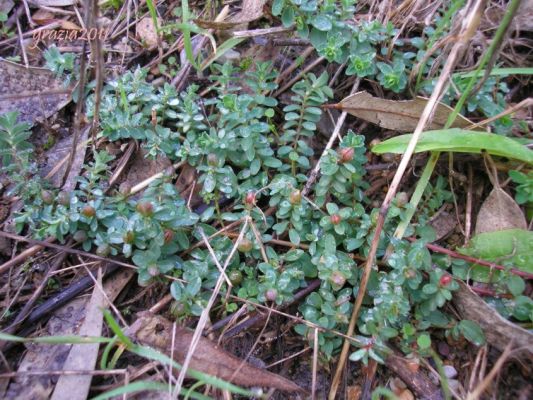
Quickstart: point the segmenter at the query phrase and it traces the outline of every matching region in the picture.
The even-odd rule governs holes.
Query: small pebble
[[[223,63],[228,62],[232,63],[240,59],[241,56],[240,53],[232,49],[230,49],[220,56],[219,59],[220,63]]]
[[[448,384],[449,384],[449,388],[455,392],[461,393],[463,390],[459,381],[454,379],[449,379]]]
[[[445,357],[448,357],[450,353],[450,349],[449,345],[445,342],[444,341],[440,341],[439,343],[438,341],[438,350],[439,354]]]
[[[456,370],[453,366],[449,365],[445,365],[444,368],[444,372],[447,378],[450,379],[454,378],[457,376],[457,372]]]

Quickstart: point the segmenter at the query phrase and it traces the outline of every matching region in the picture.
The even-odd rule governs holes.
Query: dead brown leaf
[[[54,19],[55,15],[55,14],[48,10],[43,9],[39,9],[32,15],[32,19],[36,24],[41,25],[45,25],[50,23],[50,21]]]
[[[135,153],[130,167],[126,176],[125,181],[131,186],[143,181],[173,165],[165,155],[159,155],[154,159],[146,157],[146,151],[140,147]]]
[[[46,179],[51,179],[52,184],[56,187],[60,187],[62,183],[65,174],[69,156],[72,149],[72,136],[68,136],[54,145],[47,153],[47,165],[43,169],[43,174],[47,173]],[[77,183],[76,177],[80,174],[84,161],[86,152],[88,135],[90,126],[86,126],[82,131],[80,135],[79,141],[69,174],[62,189],[68,192],[73,191]]]
[[[33,124],[34,122],[42,120],[49,117],[70,102],[72,89],[64,87],[64,83],[56,79],[53,73],[47,70],[39,68],[26,68],[20,65],[3,60],[0,60],[0,75],[2,78],[0,85],[0,114],[17,110],[20,114],[18,120]]]
[[[201,338],[190,363],[191,368],[222,379],[244,387],[250,387],[255,386],[275,388],[287,392],[307,392],[294,383],[280,376],[267,371],[256,368],[220,348],[208,339]],[[193,334],[189,329],[177,326],[174,341],[174,346],[172,350],[172,337],[173,327],[171,322],[162,317],[144,311],[128,330],[127,334],[142,344],[157,348],[168,355],[173,354],[175,360],[179,363],[183,363],[189,349]]]
[[[478,214],[476,224],[475,233],[478,234],[516,228],[527,230],[527,223],[522,211],[513,198],[502,189],[495,186],[483,203]]]
[[[157,47],[158,43],[158,36],[156,28],[151,17],[148,16],[143,18],[137,23],[136,28],[136,34],[139,39],[150,49]],[[158,26],[161,22],[158,18]]]
[[[487,304],[484,300],[474,293],[464,282],[457,280],[460,289],[453,293],[453,303],[457,308],[462,318],[471,320],[478,323],[484,332],[488,343],[501,351],[504,351],[509,342],[513,340],[515,348],[523,349],[515,354],[517,358],[527,359],[533,357],[533,334],[517,325],[512,323],[500,316],[498,312]]]
[[[267,0],[243,0],[241,11],[232,17],[227,21],[209,21],[197,19],[194,21],[197,25],[205,29],[209,29],[226,30],[231,29],[239,25],[255,21],[263,16],[263,8]]]
[[[422,97],[418,97],[412,100],[402,100],[402,101],[382,99],[374,96],[365,91],[361,91],[345,98],[339,103],[337,107],[356,117],[378,125],[383,128],[403,132],[409,132],[414,131],[428,100]],[[445,126],[448,116],[452,110],[449,106],[439,103],[437,106],[431,122],[426,129],[431,130],[441,129]],[[458,115],[452,127],[466,128],[474,123],[460,115]]]

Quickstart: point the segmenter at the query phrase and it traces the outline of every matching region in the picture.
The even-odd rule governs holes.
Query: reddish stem
[[[448,255],[454,258],[460,259],[480,265],[485,267],[492,268],[499,270],[507,270],[507,268],[501,265],[491,262],[469,256],[460,254],[455,251],[447,249],[443,247],[433,244],[426,244],[426,246],[431,251],[439,253]],[[513,268],[510,268],[509,271],[514,274],[520,276],[529,280],[533,280],[533,274]],[[409,238],[410,241],[414,241],[417,239]]]

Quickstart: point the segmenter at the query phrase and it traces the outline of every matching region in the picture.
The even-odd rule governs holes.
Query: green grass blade
[[[154,0],[146,0],[146,3],[148,7],[153,23],[154,26],[156,30],[156,33],[159,35],[160,30],[158,26],[157,19],[157,14],[154,2],[152,1]]]
[[[82,344],[105,343],[109,343],[112,339],[103,337],[81,336],[66,335],[64,336],[49,336],[29,338],[25,338],[0,332],[0,340],[5,341],[23,343],[30,343],[53,344]]]
[[[103,310],[104,317],[110,328],[113,332],[119,339],[128,349],[134,346],[133,342],[125,335],[118,324],[112,316],[110,312],[107,310]]]
[[[240,395],[253,397],[257,395],[250,391],[242,388],[231,383],[196,370],[188,369],[187,371],[187,375],[196,380],[202,381],[206,384],[216,387],[222,390],[227,390],[235,394],[240,394]],[[160,362],[166,365],[172,365],[173,368],[181,369],[183,367],[171,358],[160,352],[151,348],[143,346],[134,346],[128,350],[142,357]]]
[[[101,394],[91,399],[94,400],[106,400],[114,397],[137,392],[142,391],[168,391],[169,386],[165,383],[148,381],[136,381],[136,382],[125,385],[107,392]],[[203,395],[196,392],[191,392],[189,395],[191,398],[201,400],[210,400],[211,398]],[[181,393],[183,396],[184,392],[182,389]]]
[[[491,70],[488,76],[504,76],[504,77],[512,75],[533,75],[533,68],[523,67],[525,68],[496,68]],[[453,74],[453,78],[469,78],[473,77],[480,78],[484,76],[485,72],[484,69],[479,71],[473,71]]]
[[[215,53],[214,53],[202,63],[201,70],[205,70],[210,65],[225,53],[229,50],[236,46],[240,43],[246,39],[243,38],[230,38],[220,45],[217,49]]]
[[[525,162],[529,164],[533,164],[533,151],[520,144],[514,140],[504,136],[488,133],[451,128],[447,129],[423,132],[414,152],[437,151],[466,152],[471,153],[479,153],[485,151],[492,155],[504,157]],[[383,142],[373,147],[372,151],[377,154],[390,153],[395,153],[400,154],[405,151],[412,135],[408,134],[394,137]]]

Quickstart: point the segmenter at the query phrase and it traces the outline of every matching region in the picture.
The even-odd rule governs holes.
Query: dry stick
[[[136,185],[131,188],[130,195],[133,195],[144,189],[151,183],[157,179],[161,178],[164,175],[165,171],[161,171],[161,172],[155,174]],[[176,163],[172,165],[172,168],[177,169],[184,165],[186,161],[182,161]]]
[[[465,239],[464,243],[465,245],[469,242],[471,232],[472,214],[473,189],[473,172],[471,164],[468,164],[468,178],[467,195],[466,199],[465,222]]]
[[[96,136],[97,126],[99,122],[99,113],[101,102],[101,93],[103,85],[105,70],[103,66],[103,61],[102,46],[100,37],[97,34],[93,43],[91,43],[91,50],[95,64],[95,75],[96,85],[94,90],[95,92],[95,100],[93,118],[92,117],[90,136],[93,140],[93,144],[96,145]],[[95,29],[99,29],[97,21],[98,21],[98,14],[99,10],[98,5],[98,0],[92,0],[92,7],[91,24]],[[80,87],[80,94],[83,93],[83,87]]]
[[[339,133],[343,125],[348,113],[344,110],[339,117],[329,140],[321,155],[316,164],[311,172],[307,182],[303,190],[302,195],[305,196],[307,195],[318,176],[320,170],[321,162],[322,158],[326,155],[327,151],[332,147],[337,137],[340,136]],[[352,87],[350,94],[354,94],[358,90],[361,80],[360,78],[357,78]]]
[[[16,21],[18,35],[19,39],[20,47],[21,45],[21,50],[26,68],[30,67],[29,66],[28,59],[25,46],[24,47],[24,42],[22,36],[22,32],[20,24],[18,17]]]
[[[276,83],[278,84],[284,80],[286,76],[290,75],[299,65],[299,63],[295,62],[292,63],[292,64],[281,73],[280,73],[276,79]],[[310,46],[309,45],[302,53],[299,57],[302,61],[302,62],[314,51],[314,47]]]
[[[326,59],[323,57],[319,57],[314,61],[307,66],[296,76],[292,79],[285,85],[274,94],[273,97],[277,97],[282,93],[291,87],[295,83],[300,80],[303,75],[313,69],[323,61]]]
[[[9,327],[4,330],[5,333],[11,333],[15,332],[17,328],[26,318],[29,315],[32,308],[39,297],[48,283],[48,278],[50,277],[51,273],[58,269],[64,261],[68,253],[64,252],[60,254],[59,253],[58,257],[50,267],[47,272],[45,277],[37,288],[34,292],[31,297],[26,303],[13,322]],[[0,345],[0,348],[4,346]]]
[[[84,101],[82,101],[85,85],[87,72],[86,69],[86,59],[85,55],[87,48],[87,41],[83,41],[82,54],[80,65],[80,75],[78,84],[79,98],[76,106],[74,124],[74,133],[72,141],[72,147],[62,180],[61,186],[64,185],[69,175],[75,155],[81,130],[81,121]],[[87,26],[90,19],[90,10],[87,10],[86,21]]]
[[[25,250],[18,255],[14,257],[0,266],[0,276],[4,273],[14,266],[15,266],[23,262],[28,258],[34,255],[40,251],[44,247],[41,245],[35,245]],[[55,238],[50,237],[45,240],[46,243],[51,243],[55,241]],[[19,240],[16,237],[15,240]]]
[[[517,104],[512,106],[511,107],[492,117],[466,127],[467,130],[471,130],[488,124],[505,116],[513,113],[523,108],[528,108],[533,106],[533,97],[528,98],[523,100]]]
[[[395,196],[402,178],[408,166],[419,138],[424,128],[431,117],[438,102],[446,88],[453,69],[458,58],[477,29],[485,0],[477,0],[463,23],[462,35],[453,47],[433,92],[426,105],[398,168],[379,212],[373,237],[361,280],[348,328],[347,336],[352,336],[356,324],[370,274],[375,260],[380,237],[391,201]],[[334,400],[348,354],[350,342],[345,339],[329,394],[329,400]]]
[[[105,191],[106,194],[121,176],[135,149],[136,149],[137,145],[136,141],[132,140],[128,145],[124,154],[121,158],[118,164],[116,169],[113,174],[109,180],[108,185]]]
[[[313,355],[312,376],[312,387],[311,400],[315,400],[316,396],[316,386],[317,378],[318,356],[318,330],[314,328],[314,342]]]
[[[512,348],[513,342],[511,341],[507,346],[502,354],[493,367],[489,373],[483,380],[476,388],[473,392],[468,394],[465,400],[477,400],[493,381],[497,373],[498,373],[509,356]]]
[[[234,31],[232,35],[233,38],[247,38],[281,33],[288,32],[292,31],[292,28],[288,28],[281,26],[277,26],[279,27],[275,27],[259,29],[240,31]]]

